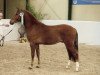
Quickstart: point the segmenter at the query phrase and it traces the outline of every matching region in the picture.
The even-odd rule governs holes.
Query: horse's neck
[[[36,19],[30,14],[26,15],[24,17],[24,23],[26,30],[30,30],[34,28],[39,26],[44,27],[45,25],[44,24],[40,22]]]

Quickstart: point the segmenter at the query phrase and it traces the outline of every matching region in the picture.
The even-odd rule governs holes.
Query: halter
[[[24,22],[24,13],[22,12],[19,14],[21,18],[21,23],[23,26]]]

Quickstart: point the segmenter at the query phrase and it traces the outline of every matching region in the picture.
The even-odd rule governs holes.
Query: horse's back
[[[74,40],[76,33],[77,32],[76,29],[69,25],[61,24],[62,25],[48,26],[47,25],[47,29],[45,30],[47,30],[43,36],[43,39],[47,41],[46,42],[52,43],[51,42],[53,43],[56,42],[56,43],[59,42],[63,42],[67,40],[72,40],[73,39]]]
[[[73,27],[69,25],[65,24],[61,24],[59,25],[51,26],[50,25],[49,30],[56,32],[58,32],[60,34],[70,35],[71,34],[76,34],[77,32],[77,30]]]

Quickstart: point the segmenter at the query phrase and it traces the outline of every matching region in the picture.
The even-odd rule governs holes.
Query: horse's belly
[[[35,37],[30,36],[32,37],[28,37],[28,39],[30,42],[34,42],[35,43],[48,45],[55,44],[63,41],[62,40],[60,37],[61,36],[45,36],[41,37],[33,36]]]
[[[61,38],[57,37],[58,38],[53,38],[52,37],[44,39],[43,44],[48,45],[55,44],[61,42],[62,42]]]
[[[42,43],[40,44],[48,45],[52,45],[60,42],[61,41],[58,41],[54,42],[48,42]]]

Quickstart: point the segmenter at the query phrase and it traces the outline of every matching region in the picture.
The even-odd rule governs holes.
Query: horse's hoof
[[[76,72],[79,72],[79,70],[76,70]]]
[[[27,69],[31,69],[30,70],[34,68],[30,67]]]
[[[76,72],[79,72],[79,69],[76,69]]]
[[[40,68],[40,66],[36,66],[36,68]]]

